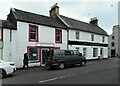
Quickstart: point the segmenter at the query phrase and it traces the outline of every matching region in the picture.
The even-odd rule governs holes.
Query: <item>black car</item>
[[[60,69],[64,69],[65,67],[65,66],[69,65],[80,64],[81,66],[85,66],[86,62],[86,58],[83,56],[82,55],[79,51],[75,50],[66,50],[54,49],[56,50],[52,50],[48,51],[48,55],[46,59],[46,66],[51,68],[56,67],[58,67]]]

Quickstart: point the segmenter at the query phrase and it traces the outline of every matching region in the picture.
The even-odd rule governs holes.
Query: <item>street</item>
[[[78,65],[74,67],[68,67],[63,70],[54,69],[48,70],[46,68],[42,67],[36,67],[27,69],[24,71],[20,70],[22,69],[16,71],[15,75],[10,75],[3,79],[2,82],[4,84],[118,84],[118,59],[116,58],[108,58],[110,59],[97,60],[91,61],[87,61],[87,63],[85,67],[81,67]]]

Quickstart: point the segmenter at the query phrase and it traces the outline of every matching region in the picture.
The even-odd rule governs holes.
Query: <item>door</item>
[[[117,52],[113,49],[112,51],[111,49],[111,57],[115,57],[115,52]]]
[[[103,57],[103,48],[100,49],[100,55],[102,59]]]
[[[42,55],[41,66],[45,66],[45,59],[47,58],[47,54],[49,50],[49,48],[42,48],[42,53],[41,57]]]

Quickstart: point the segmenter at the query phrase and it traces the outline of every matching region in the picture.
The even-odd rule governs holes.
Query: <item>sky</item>
[[[55,5],[53,4],[58,3],[59,9],[59,14],[62,15],[75,19],[85,22],[89,23],[90,19],[90,18],[97,17],[98,19],[98,25],[106,31],[107,31],[108,35],[112,34],[112,30],[113,26],[118,24],[118,4],[119,0],[1,0],[0,3],[0,19],[6,20],[8,13],[9,15],[10,9],[10,8],[14,8],[22,10],[27,11],[38,14],[42,15],[49,16],[49,11],[52,5]]]

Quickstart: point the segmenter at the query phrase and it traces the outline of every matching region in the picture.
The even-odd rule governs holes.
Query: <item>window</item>
[[[62,30],[60,29],[56,29],[55,32],[55,42],[58,43],[62,43]]]
[[[112,42],[111,45],[113,48],[115,46],[114,42]]]
[[[72,51],[74,52],[74,55],[80,55],[80,52],[77,50]]]
[[[79,33],[80,32],[76,31],[76,39],[79,40]]]
[[[65,50],[65,55],[73,55],[75,53],[73,51]]]
[[[79,51],[79,47],[75,47],[77,48],[75,49]]]
[[[83,48],[83,56],[86,57],[87,55],[87,48]]]
[[[92,34],[91,37],[91,41],[94,41],[94,34]]]
[[[28,48],[29,57],[30,61],[38,61],[39,60],[38,57],[38,48]]]
[[[98,48],[93,48],[93,57],[97,57],[98,55]]]
[[[112,37],[113,41],[115,38],[113,35]]]
[[[102,39],[102,42],[105,42],[105,37],[103,35]]]
[[[2,40],[2,28],[0,28],[0,40]]]
[[[38,42],[38,26],[33,25],[29,25],[29,41],[34,42]]]

